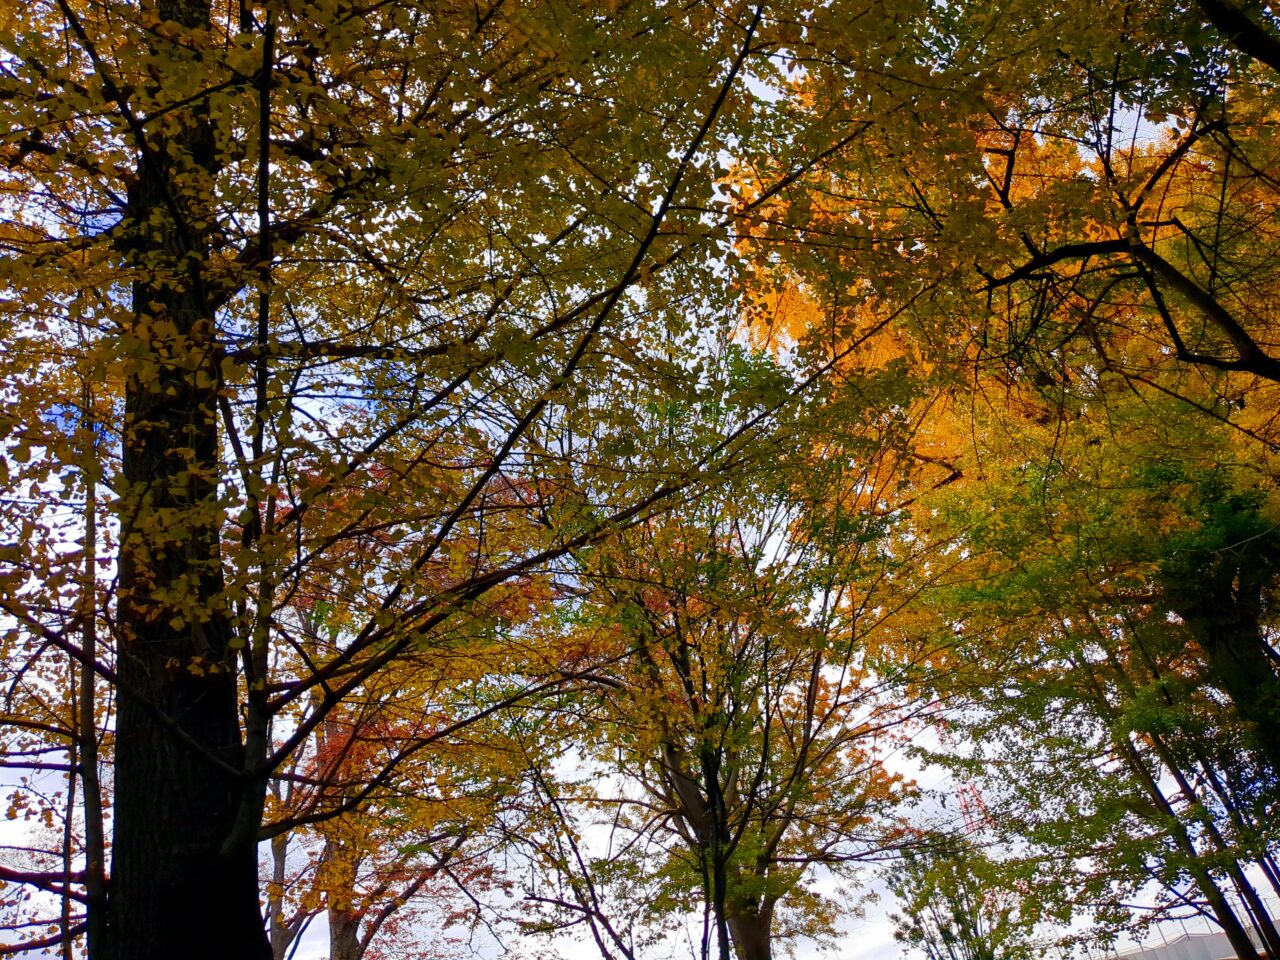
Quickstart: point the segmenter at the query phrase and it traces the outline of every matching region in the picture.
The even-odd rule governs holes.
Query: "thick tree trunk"
[[[728,924],[736,955],[739,960],[772,960],[771,941],[771,930],[773,907],[773,902],[767,900],[755,908],[740,907],[729,916]]]
[[[269,957],[258,908],[255,846],[224,850],[240,803],[244,762],[237,711],[236,668],[230,625],[221,604],[217,517],[212,475],[217,461],[213,390],[195,386],[195,373],[173,355],[208,346],[210,324],[195,309],[193,292],[137,285],[133,296],[139,315],[153,311],[173,324],[178,333],[169,344],[154,342],[158,372],[153,378],[134,377],[127,386],[124,460],[125,497],[119,572],[119,677],[115,777],[114,832],[108,960],[185,957]]]
[[[1166,577],[1165,588],[1171,607],[1182,618],[1205,654],[1211,681],[1230,697],[1239,716],[1249,724],[1259,759],[1275,773],[1280,774],[1280,678],[1267,651],[1260,624],[1263,591],[1269,571],[1264,563],[1253,566],[1250,557],[1238,563],[1206,556],[1202,575],[1193,583],[1182,577]]]
[[[271,955],[259,911],[255,838],[229,839],[246,784],[236,688],[236,650],[224,600],[219,544],[223,512],[216,500],[219,457],[213,314],[202,273],[207,252],[177,184],[214,168],[212,137],[204,118],[190,112],[177,133],[152,137],[140,151],[138,175],[129,195],[126,244],[141,274],[132,289],[133,322],[124,346],[138,357],[137,371],[127,380],[122,448],[123,480],[120,501],[118,708],[116,724],[114,830],[108,924],[103,951],[108,960],[170,960],[174,957],[267,960]],[[208,26],[208,0],[161,0],[158,17],[192,27]]]
[[[330,935],[330,960],[362,960],[365,949],[360,939],[360,925],[362,917],[356,910],[329,909],[328,916]]]

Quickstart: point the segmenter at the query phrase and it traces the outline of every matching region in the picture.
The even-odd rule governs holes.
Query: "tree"
[[[828,438],[828,460],[812,475],[796,481],[795,464],[779,464],[773,477],[679,509],[583,556],[583,577],[590,590],[578,615],[582,642],[597,658],[598,693],[580,707],[593,762],[585,778],[537,765],[531,772],[537,789],[556,805],[560,830],[582,835],[594,809],[611,837],[608,861],[584,842],[549,858],[574,876],[567,901],[552,904],[593,927],[604,956],[628,956],[636,936],[623,937],[635,914],[605,899],[618,877],[643,891],[641,909],[657,910],[659,924],[670,925],[670,914],[696,910],[698,890],[708,919],[700,950],[747,960],[769,960],[778,943],[829,934],[839,913],[836,899],[818,890],[821,878],[850,880],[861,865],[885,856],[903,837],[897,808],[913,788],[883,763],[912,714],[892,676],[877,675],[867,661],[868,636],[880,626],[882,598],[873,587],[897,559],[880,551],[883,519],[852,505],[827,504],[825,514],[799,521],[796,498],[871,483],[874,468],[852,457],[842,461]]]
[[[1258,955],[1246,931],[1251,922],[1267,944],[1280,943],[1280,935],[1246,872],[1250,864],[1275,885],[1274,774],[1256,724],[1233,700],[1193,628],[1176,614],[1179,596],[1166,591],[1169,575],[1195,543],[1247,511],[1266,509],[1251,492],[1235,502],[1228,493],[1251,471],[1223,465],[1234,438],[1219,432],[1190,433],[1179,418],[1153,418],[1144,404],[1121,446],[1111,434],[1127,409],[1116,403],[1110,424],[1082,416],[1067,424],[1009,417],[981,437],[1013,444],[1003,455],[988,447],[982,487],[937,494],[925,526],[959,529],[963,555],[916,640],[931,651],[920,679],[953,705],[946,723],[953,754],[944,761],[985,784],[999,833],[1023,861],[1046,909],[1056,904],[1063,918],[1090,902],[1106,926],[1121,922],[1146,900],[1154,918],[1191,909],[1219,922],[1241,958]],[[1051,465],[1029,464],[1023,451],[1045,445],[1048,431],[1056,435]],[[1217,539],[1219,553],[1253,549],[1246,539]],[[1232,887],[1247,907],[1243,914],[1227,900]],[[1265,571],[1261,552],[1250,569]]]
[[[1086,442],[1105,443],[1124,430],[1164,430],[1152,418],[1177,417],[1191,430],[1225,422],[1240,435],[1218,453],[1244,466],[1224,481],[1179,437],[1175,448],[1198,461],[1166,490],[1180,503],[1182,538],[1132,530],[1126,559],[1156,567],[1134,577],[1160,596],[1153,615],[1183,620],[1216,690],[1230,699],[1243,729],[1223,736],[1237,746],[1242,732],[1265,780],[1274,776],[1280,680],[1269,611],[1275,576],[1271,488],[1275,480],[1277,346],[1274,298],[1274,181],[1272,23],[1254,12],[1208,4],[1013,4],[995,9],[966,5],[917,9],[892,60],[868,65],[864,47],[839,42],[839,15],[818,18],[804,37],[815,66],[798,84],[794,110],[865,110],[867,128],[858,146],[746,219],[750,234],[740,242],[773,299],[751,318],[758,336],[803,353],[836,356],[869,331],[895,352],[898,364],[936,387],[922,429],[912,433],[915,458],[937,470],[907,479],[913,496],[958,479],[974,499],[992,463],[1034,462],[1051,478],[1076,419],[1109,422]],[[999,420],[1038,419],[1046,429],[1022,432],[1015,455]],[[747,197],[772,162],[764,155],[741,167]],[[1080,584],[1069,583],[1060,604],[1080,596]],[[875,84],[851,84],[858,72],[875,74]],[[1046,482],[1044,496],[1062,497],[1064,488]],[[1130,401],[1135,390],[1146,400],[1145,413]],[[1160,496],[1155,480],[1142,498]]]
[[[803,292],[820,303],[819,316],[844,309],[862,296],[909,308],[909,327],[941,355],[964,355],[1018,374],[1060,382],[1106,368],[1144,384],[1175,361],[1186,379],[1210,382],[1226,400],[1249,394],[1266,404],[1278,375],[1274,321],[1263,293],[1274,283],[1272,225],[1258,213],[1272,197],[1274,74],[1245,35],[1275,42],[1274,26],[1240,9],[1235,29],[1224,29],[1223,5],[1173,2],[1031,4],[1014,1],[994,9],[971,5],[913,9],[892,59],[868,63],[866,49],[842,37],[844,10],[817,17],[803,39],[814,63],[798,100],[801,108],[867,110],[868,129],[854,149],[754,219],[753,243],[783,254]],[[751,171],[767,171],[771,159],[761,156]],[[890,121],[875,105],[893,103]]]
[[[272,838],[266,880],[268,931],[275,960],[287,960],[300,934],[320,915],[326,920],[332,960],[449,954],[448,928],[474,925],[473,901],[502,886],[489,861],[491,821],[505,811],[500,769],[489,744],[442,735],[450,725],[482,708],[469,702],[456,711],[430,695],[451,692],[458,678],[441,678],[437,662],[430,687],[421,689],[430,668],[413,671],[401,663],[385,679],[394,685],[384,691],[378,709],[349,702],[343,714],[332,713],[317,730],[314,744],[272,783],[271,819],[299,825]],[[336,807],[347,811],[335,817],[316,816]],[[423,942],[426,929],[434,931],[429,945]]]
[[[13,656],[69,657],[63,689],[75,688],[76,721],[44,732],[79,758],[67,772],[94,795],[101,764],[111,763],[110,884],[97,811],[87,811],[83,878],[89,955],[114,960],[178,955],[268,957],[257,894],[256,844],[293,828],[288,819],[264,823],[268,785],[318,729],[402,656],[449,648],[454,632],[518,579],[543,575],[559,558],[649,517],[679,491],[693,491],[735,461],[785,397],[744,417],[726,439],[682,458],[615,470],[613,456],[628,436],[625,415],[611,423],[603,400],[617,383],[653,381],[674,398],[698,390],[697,328],[726,314],[719,248],[730,215],[714,191],[717,158],[771,108],[748,102],[746,75],[778,84],[778,47],[792,22],[788,7],[528,4],[421,2],[386,5],[50,0],[7,10],[0,24],[0,98],[5,103],[3,257],[6,418],[5,611]],[[287,611],[317,577],[343,591],[348,628],[318,661],[293,640]],[[789,170],[759,195],[762,202],[850,138],[849,129],[822,124],[795,130]],[[14,879],[57,891],[78,868],[54,882],[43,869],[15,872]],[[90,504],[80,526],[66,527],[56,512],[77,498]],[[368,796],[358,791],[316,816],[339,818]],[[661,342],[631,336],[637,317],[654,318]],[[350,544],[382,540],[399,548],[363,554]],[[110,755],[92,752],[106,734]]]
[[[725,815],[737,750],[765,777],[776,758],[729,720],[770,715],[786,730],[804,729],[831,683],[816,666],[806,697],[780,701],[779,651],[818,648],[804,605],[715,539],[684,557],[670,538],[724,479],[800,451],[801,463],[845,462],[822,430],[871,423],[899,456],[861,448],[874,472],[832,500],[872,525],[922,516],[924,495],[979,475],[968,455],[963,370],[1049,424],[1120,412],[1126,388],[1175,397],[1251,439],[1234,449],[1265,478],[1275,439],[1274,32],[1266,13],[1213,0],[979,5],[824,3],[529,3],[147,0],[40,0],[0,15],[3,337],[0,569],[7,745],[31,781],[11,797],[61,829],[57,849],[3,867],[42,911],[17,918],[25,948],[84,938],[93,960],[192,954],[268,957],[258,900],[258,844],[306,830],[376,829],[366,820],[447,736],[389,722],[377,710],[393,679],[411,686],[424,662],[473,660],[476,697],[451,697],[450,733],[532,698],[602,685],[589,657],[521,658],[532,607],[568,601],[620,535],[652,536],[667,598],[615,595],[607,603],[649,671],[615,678],[598,710],[634,708],[703,677],[716,697],[631,745],[637,757],[679,755],[650,780],[705,867],[721,944],[793,879],[731,857],[803,831]],[[1134,583],[1160,597],[1130,618],[1154,632],[1163,613],[1209,675],[1191,684],[1176,657],[1139,662],[1127,624],[1074,583],[1071,610],[1106,614],[1089,640],[1120,658],[1087,699],[1089,657],[1053,661],[1134,782],[1157,769],[1200,771],[1223,816],[1192,813],[1190,869],[1216,848],[1269,853],[1241,839],[1258,819],[1249,763],[1276,775],[1279,695],[1270,607],[1276,553],[1265,484],[1237,471],[1216,488],[1201,469],[1174,483],[1178,534],[1123,559]],[[1168,740],[1128,722],[1131,681],[1139,702],[1184,681],[1199,697]],[[396,733],[355,765],[307,766],[342,726]],[[739,332],[786,355],[784,364],[739,364],[715,350]],[[780,409],[808,396],[827,428],[770,435]],[[274,782],[316,774],[306,805],[269,807]],[[726,563],[724,585],[678,569],[700,550]],[[716,407],[716,429],[676,430],[682,416]],[[654,524],[677,501],[688,506],[669,534]],[[717,593],[759,605],[752,625]],[[938,570],[927,566],[900,593],[911,598]],[[682,662],[680,620],[699,638]],[[653,572],[617,569],[634,586]]]
[[[1038,946],[1032,938],[1037,911],[1022,912],[1016,891],[1001,889],[998,876],[992,876],[993,863],[973,841],[962,835],[925,834],[916,848],[908,850],[890,875],[889,887],[901,903],[902,914],[894,914],[896,940],[921,951],[931,960],[997,960],[1038,955]]]

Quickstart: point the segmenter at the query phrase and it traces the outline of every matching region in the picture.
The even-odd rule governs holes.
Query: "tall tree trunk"
[[[96,437],[96,421],[93,414],[94,398],[92,387],[85,381],[82,391],[82,421],[90,438],[82,455],[85,464],[84,555],[81,591],[81,648],[85,662],[72,670],[79,680],[76,705],[78,729],[78,771],[82,785],[83,805],[85,877],[86,950],[92,958],[101,955],[107,915],[106,853],[102,793],[99,766],[95,663],[98,657],[98,572],[97,487],[100,480],[100,463]]]
[[[289,924],[283,914],[285,908],[284,890],[287,879],[287,862],[289,833],[282,833],[271,839],[270,846],[272,862],[272,879],[267,898],[267,924],[269,932],[269,941],[273,960],[285,960],[290,946],[296,936],[296,929]]]
[[[708,833],[705,854],[708,858],[711,904],[716,936],[718,960],[729,960],[731,947],[728,920],[728,863],[733,852],[720,778],[722,757],[720,751],[712,746],[705,744],[700,748],[700,763],[707,797]]]
[[[330,960],[360,960],[366,950],[360,936],[360,929],[365,912],[358,904],[356,885],[363,857],[350,844],[338,839],[331,839],[326,842],[317,875],[326,891],[327,906],[326,911],[329,930]]]
[[[268,960],[270,951],[259,911],[255,836],[231,842],[232,828],[246,782],[236,686],[236,653],[231,622],[224,602],[219,543],[222,511],[216,500],[219,457],[213,311],[203,276],[207,248],[177,184],[211,172],[215,163],[213,137],[206,119],[189,110],[167,136],[140,137],[138,175],[129,193],[126,244],[141,275],[132,288],[133,325],[125,345],[138,353],[137,371],[126,380],[118,608],[119,641],[113,858],[105,952],[107,960],[169,960],[173,957]],[[209,26],[208,0],[160,0],[158,19],[196,28]]]
[[[1280,957],[1280,936],[1265,906],[1247,877],[1232,847],[1219,829],[1216,821],[1200,801],[1193,786],[1184,774],[1175,754],[1160,735],[1148,734],[1150,742],[1190,806],[1190,812],[1201,824],[1206,834],[1213,842],[1222,857],[1223,867],[1240,896],[1254,928],[1260,936],[1270,957]]]
[[[1248,933],[1218,886],[1210,871],[1201,859],[1193,839],[1126,735],[1117,735],[1116,742],[1128,761],[1128,765],[1148,794],[1154,808],[1165,818],[1168,834],[1185,857],[1185,868],[1209,906],[1215,919],[1227,937],[1239,960],[1262,960]]]
[[[1234,829],[1243,836],[1256,832],[1258,828],[1242,811],[1231,788],[1220,774],[1217,766],[1193,739],[1189,744],[1189,749],[1197,767],[1229,818]],[[1273,860],[1265,851],[1257,854],[1253,862],[1257,864],[1276,895],[1280,897],[1280,875],[1277,871]],[[1133,639],[1135,648],[1141,655],[1153,678],[1159,680],[1164,673],[1136,634]],[[1160,688],[1163,701],[1171,708],[1176,708],[1175,700],[1166,686],[1162,684]],[[1271,956],[1280,957],[1280,941],[1272,951]],[[1179,787],[1190,797],[1193,793],[1189,785]]]

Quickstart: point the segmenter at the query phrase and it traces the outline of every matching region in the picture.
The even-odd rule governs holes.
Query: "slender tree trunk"
[[[1193,740],[1188,744],[1193,759],[1227,814],[1234,829],[1243,837],[1259,829],[1247,819],[1237,804],[1236,799],[1228,785],[1219,774],[1218,769],[1197,743]],[[1257,864],[1275,893],[1280,896],[1280,878],[1271,857],[1263,852],[1253,862]],[[1153,679],[1160,680],[1165,675],[1156,660],[1141,642],[1140,637],[1134,636],[1134,647],[1141,655]],[[1172,709],[1177,705],[1166,687],[1162,685],[1161,689],[1163,701]],[[1280,957],[1280,934],[1276,934],[1275,944],[1268,947],[1271,957]],[[1194,792],[1183,777],[1180,781],[1180,788],[1190,797]],[[1275,930],[1274,923],[1264,905],[1263,915],[1267,917],[1267,923]],[[1109,660],[1119,669],[1118,662],[1108,649]]]
[[[326,889],[330,950],[330,960],[361,960],[366,946],[359,935],[364,912],[359,908],[356,893],[356,883],[361,864],[361,857],[346,844],[339,841],[330,840],[325,846],[319,869]]]
[[[1245,874],[1228,841],[1222,834],[1213,818],[1200,802],[1192,785],[1183,773],[1176,756],[1160,736],[1149,735],[1153,747],[1192,808],[1193,815],[1200,821],[1207,835],[1226,858],[1224,867],[1243,902],[1255,929],[1260,934],[1270,957],[1280,957],[1280,936],[1264,904]]]
[[[1153,807],[1165,821],[1164,827],[1169,837],[1185,858],[1185,868],[1209,906],[1216,920],[1228,938],[1239,960],[1262,960],[1261,956],[1203,860],[1191,835],[1127,734],[1114,728],[1115,716],[1092,665],[1086,660],[1079,660],[1076,664],[1088,680],[1094,694],[1094,702],[1101,718],[1112,726],[1114,745],[1134,777],[1147,795]]]
[[[271,952],[259,911],[255,836],[230,841],[237,812],[246,798],[245,761],[238,714],[236,644],[224,599],[219,542],[223,510],[217,502],[219,446],[213,312],[203,273],[208,250],[176,184],[209,173],[216,163],[210,125],[197,111],[187,111],[169,136],[153,135],[141,146],[138,173],[129,193],[126,244],[141,275],[132,288],[133,323],[125,344],[138,354],[137,372],[126,380],[120,509],[118,697],[113,858],[105,960],[169,960],[173,958],[267,960]],[[208,0],[159,0],[158,19],[196,28],[209,26]]]
[[[84,662],[79,668],[79,684],[77,710],[78,732],[78,770],[82,786],[84,829],[86,921],[85,947],[92,959],[102,955],[107,919],[106,850],[101,781],[99,767],[95,664],[98,656],[97,521],[98,500],[97,495],[100,467],[93,414],[94,394],[87,382],[82,392],[83,419],[90,439],[81,461],[87,465],[84,478],[86,491],[83,580],[81,590],[81,646]]]
[[[1267,880],[1276,896],[1280,899],[1280,872],[1273,858],[1267,854],[1263,854],[1258,858],[1257,862]]]
[[[1263,942],[1268,958],[1280,957],[1280,935],[1264,903],[1242,869],[1237,862],[1233,862],[1228,871],[1250,917],[1253,926]]]
[[[294,933],[283,916],[284,906],[284,889],[287,879],[287,860],[289,833],[282,833],[271,839],[270,846],[272,861],[272,881],[267,900],[267,922],[269,933],[269,939],[273,960],[285,960],[289,948],[294,938]]]
[[[720,782],[721,756],[714,748],[704,745],[700,751],[700,761],[707,798],[709,836],[706,854],[709,858],[712,914],[715,925],[718,960],[730,960],[730,940],[727,909],[728,861],[732,854],[732,846],[728,831],[727,814]]]
[[[1120,738],[1119,743],[1128,760],[1129,767],[1142,784],[1154,806],[1168,821],[1167,829],[1171,838],[1186,857],[1186,870],[1209,905],[1216,920],[1228,938],[1239,960],[1262,960],[1247,932],[1208,869],[1201,860],[1193,840],[1166,797],[1127,738]]]
[[[1259,933],[1270,957],[1280,957],[1280,936],[1256,891],[1247,878],[1231,845],[1223,835],[1214,817],[1201,802],[1196,790],[1183,771],[1183,764],[1176,750],[1159,734],[1148,732],[1147,736],[1152,747],[1186,799],[1191,815],[1201,823],[1207,835],[1221,853],[1227,857],[1224,867],[1241,897],[1255,930]],[[1139,691],[1128,675],[1125,666],[1110,647],[1106,647],[1107,656],[1117,680],[1123,683],[1129,696],[1136,698]],[[1216,774],[1201,760],[1201,766],[1212,784],[1216,784]],[[1153,676],[1159,677],[1158,670],[1153,662],[1147,661]],[[1229,802],[1224,798],[1229,817],[1231,809]],[[1164,690],[1166,701],[1171,702],[1168,691]]]
[[[63,860],[63,890],[61,908],[61,934],[63,938],[60,948],[62,960],[74,960],[75,942],[71,935],[72,925],[72,900],[71,895],[74,853],[74,826],[76,806],[77,767],[79,760],[76,737],[72,736],[68,746],[68,765],[67,788],[64,803],[64,818],[62,842]],[[74,666],[70,672],[71,702],[76,703],[76,687],[78,676]]]

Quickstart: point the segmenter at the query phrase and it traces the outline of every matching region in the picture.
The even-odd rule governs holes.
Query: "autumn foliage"
[[[319,936],[335,960],[554,950],[581,935],[607,960],[678,954],[765,960],[806,940],[839,939],[882,868],[897,892],[902,941],[939,958],[945,941],[985,960],[1134,933],[1169,918],[1210,917],[1242,960],[1280,953],[1268,895],[1280,896],[1280,494],[1280,228],[1280,30],[1271,7],[1232,0],[746,3],[267,0],[36,0],[0,6],[0,715],[7,827],[0,850],[0,951],[124,960],[181,956],[285,960]],[[985,812],[955,820],[941,798],[958,794]]]

